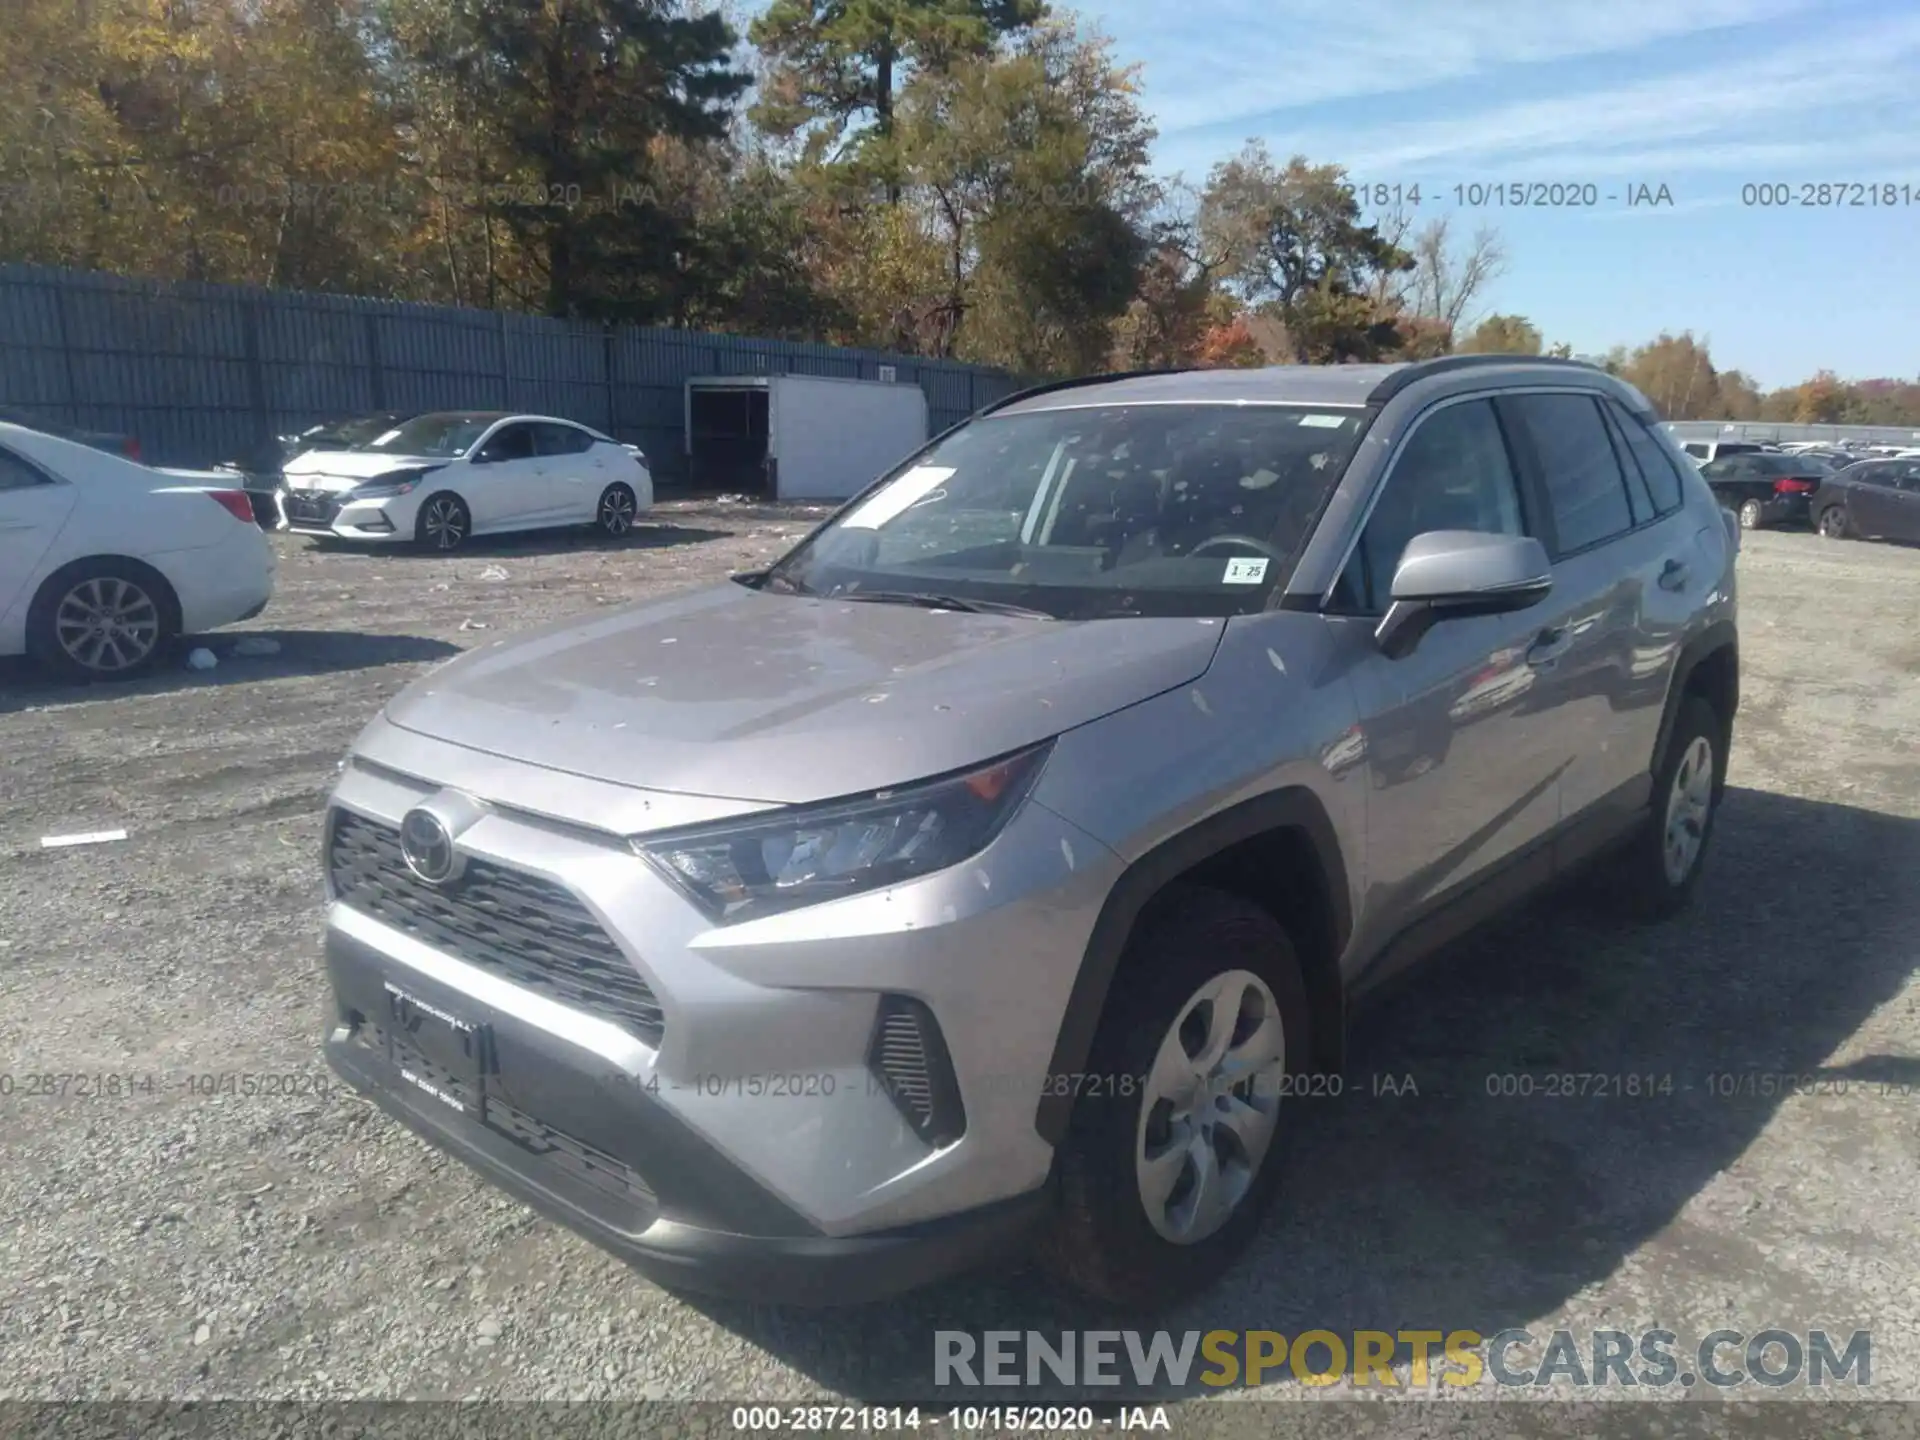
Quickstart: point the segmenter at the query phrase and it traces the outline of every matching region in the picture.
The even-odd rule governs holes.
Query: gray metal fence
[[[1003,371],[875,351],[657,328],[623,327],[341,296],[144,280],[31,266],[0,265],[0,404],[48,421],[137,436],[149,464],[209,465],[266,436],[357,413],[464,408],[526,411],[567,417],[643,447],[665,485],[685,480],[683,382],[694,375],[799,373],[917,383],[925,392],[935,433],[1019,386]]]
[[[1853,441],[1876,445],[1920,446],[1920,426],[1884,426],[1805,424],[1781,422],[1747,422],[1702,420],[1670,422],[1665,427],[1681,441],[1747,441],[1764,443]]]

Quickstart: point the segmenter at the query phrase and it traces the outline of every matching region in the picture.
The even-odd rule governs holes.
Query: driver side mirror
[[[1428,630],[1441,621],[1524,610],[1544,599],[1552,589],[1551,565],[1542,545],[1535,538],[1468,531],[1433,531],[1418,535],[1406,545],[1392,582],[1390,606],[1374,632],[1377,645],[1390,658],[1399,659],[1412,652]]]

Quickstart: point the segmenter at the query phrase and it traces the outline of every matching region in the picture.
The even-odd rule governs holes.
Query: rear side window
[[[1631,459],[1637,466],[1652,500],[1655,514],[1663,516],[1681,507],[1684,498],[1683,479],[1676,458],[1659,441],[1643,422],[1615,402],[1605,400],[1604,406],[1625,441]]]
[[[45,477],[37,470],[9,452],[0,449],[0,492],[36,487],[46,483]]]
[[[1610,404],[1603,402],[1601,406],[1604,421],[1615,450],[1616,458],[1627,484],[1632,519],[1635,524],[1646,523],[1654,518],[1657,512],[1653,497],[1639,463],[1630,452],[1619,418]]]
[[[1566,555],[1603,542],[1631,530],[1633,523],[1626,482],[1595,398],[1577,394],[1533,394],[1510,396],[1502,403],[1520,418],[1539,460],[1559,552]]]

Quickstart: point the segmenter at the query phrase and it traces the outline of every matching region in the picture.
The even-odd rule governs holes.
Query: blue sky
[[[1355,0],[1089,0],[1081,9],[1114,39],[1119,58],[1142,63],[1143,100],[1160,129],[1156,165],[1194,180],[1256,136],[1282,160],[1295,153],[1346,167],[1354,181],[1421,186],[1420,218],[1452,213],[1456,232],[1493,224],[1509,250],[1509,266],[1479,308],[1518,313],[1583,354],[1687,329],[1709,340],[1718,367],[1744,369],[1766,388],[1795,382],[1824,367],[1851,377],[1920,375],[1920,7],[1907,0]],[[1745,184],[1871,181],[1905,187],[1912,202],[1892,208],[1767,208],[1742,203]],[[1454,185],[1523,181],[1594,184],[1603,198],[1594,211],[1459,208]],[[1624,194],[1639,183],[1671,192],[1672,206],[1628,208]]]

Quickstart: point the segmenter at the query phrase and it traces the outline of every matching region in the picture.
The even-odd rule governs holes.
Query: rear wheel
[[[1696,886],[1724,785],[1727,728],[1707,701],[1694,695],[1683,699],[1666,751],[1654,777],[1650,813],[1619,857],[1608,879],[1607,900],[1636,920],[1655,921],[1672,917],[1686,907]]]
[[[57,572],[44,584],[28,613],[27,650],[42,667],[69,680],[86,681],[131,679],[149,669],[178,626],[176,600],[164,579],[146,566],[127,560],[103,559],[78,562]]]
[[[1749,499],[1741,504],[1738,511],[1739,523],[1743,529],[1752,530],[1760,528],[1762,517],[1762,508],[1759,500]]]
[[[467,507],[458,496],[450,492],[439,492],[429,497],[423,504],[416,521],[416,543],[423,548],[436,552],[444,553],[459,549],[471,535],[471,518]]]
[[[1817,518],[1817,529],[1822,536],[1829,539],[1843,539],[1850,537],[1851,529],[1848,514],[1842,505],[1832,505],[1822,509]]]
[[[1061,1205],[1040,1253],[1046,1268],[1071,1287],[1114,1304],[1154,1308],[1205,1286],[1231,1265],[1248,1245],[1277,1189],[1293,1103],[1286,1098],[1309,1065],[1308,1008],[1296,954],[1284,929],[1261,908],[1221,891],[1190,889],[1170,893],[1140,922],[1121,964],[1058,1162]]]

